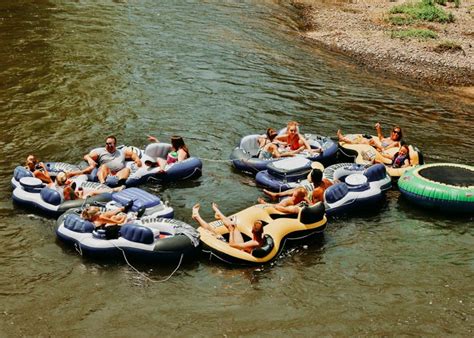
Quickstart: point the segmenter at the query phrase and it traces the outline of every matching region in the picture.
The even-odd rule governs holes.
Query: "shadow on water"
[[[398,204],[397,208],[399,212],[405,214],[406,218],[410,219],[427,221],[437,228],[454,230],[459,233],[474,233],[474,229],[471,224],[474,220],[474,214],[466,214],[443,211],[437,208],[429,208],[416,205],[409,201],[401,194],[398,196]]]

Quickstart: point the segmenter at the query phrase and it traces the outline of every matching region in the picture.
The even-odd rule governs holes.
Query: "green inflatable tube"
[[[401,194],[410,201],[422,206],[437,209],[444,212],[470,214],[474,214],[474,166],[449,163],[439,163],[418,166],[405,172],[401,177],[398,183]]]

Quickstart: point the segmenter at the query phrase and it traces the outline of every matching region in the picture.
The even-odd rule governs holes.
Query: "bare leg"
[[[199,212],[200,208],[200,204],[198,203],[199,204],[195,204],[192,209],[192,217],[201,227],[206,229],[214,233],[216,233],[215,232],[214,228],[201,217]]]
[[[242,235],[240,231],[233,226],[230,228],[229,229],[229,244],[233,244],[244,243],[244,240]]]
[[[337,134],[339,141],[340,142],[351,143],[351,141],[345,137],[342,133],[340,129],[338,129]]]
[[[105,183],[107,176],[111,174],[111,171],[107,165],[104,164],[99,167],[97,174],[98,179],[100,183]]]
[[[219,210],[217,205],[216,203],[212,203],[212,208],[215,212],[215,218],[222,221],[224,225],[228,228],[229,232],[231,232],[231,228],[235,228],[235,220],[232,220],[226,216]]]
[[[265,194],[270,197],[273,201],[280,197],[289,196],[291,196],[297,188],[293,188],[285,191],[279,192],[278,193],[269,191],[270,190],[263,189],[264,194]]]
[[[272,199],[270,200],[275,200],[279,197],[278,193],[275,193],[265,189],[263,189],[264,194],[270,197]]]
[[[123,168],[119,172],[115,173],[119,180],[125,180],[129,177],[130,173],[130,168]]]

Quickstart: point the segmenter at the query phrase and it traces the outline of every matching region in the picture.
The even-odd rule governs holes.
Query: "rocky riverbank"
[[[399,76],[430,84],[469,87],[464,89],[469,96],[474,94],[474,4],[470,1],[462,1],[458,9],[453,2],[439,8],[454,15],[455,20],[451,23],[440,23],[430,22],[416,23],[415,28],[435,31],[438,38],[422,40],[414,38],[404,39],[392,38],[392,32],[402,29],[407,26],[395,26],[388,21],[389,10],[393,7],[408,2],[404,0],[379,0],[327,1],[298,0],[293,2],[300,12],[304,22],[302,26],[303,36],[328,48],[350,56],[359,64],[390,76]]]

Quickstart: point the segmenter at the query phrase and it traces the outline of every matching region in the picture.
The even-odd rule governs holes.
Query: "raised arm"
[[[377,135],[380,141],[384,138],[383,137],[381,126],[380,123],[377,122],[375,125],[375,130],[376,128]]]
[[[149,135],[147,135],[148,141],[152,142],[157,143],[159,142],[157,138],[153,136]]]

